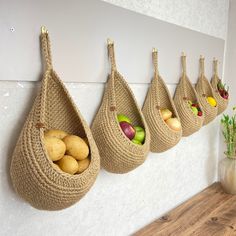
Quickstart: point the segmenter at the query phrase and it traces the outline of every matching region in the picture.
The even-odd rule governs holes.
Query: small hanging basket
[[[223,97],[224,95],[225,94],[221,95],[218,87],[220,82],[221,85],[221,80],[218,75],[218,62],[215,58],[213,61],[213,68],[214,72],[213,76],[211,80],[211,84],[213,89],[213,93],[218,105],[218,115],[225,111],[227,108],[229,100],[228,97],[229,95],[227,90],[227,95],[226,93],[225,98]]]
[[[150,137],[149,130],[139,107],[131,90],[126,82],[117,70],[115,62],[114,43],[110,41],[108,43],[108,52],[111,63],[111,73],[107,82],[101,105],[93,121],[92,128],[93,135],[98,147],[101,158],[101,164],[103,168],[110,172],[119,174],[126,173],[134,169],[143,163],[145,160],[149,151],[150,141]],[[121,128],[117,118],[117,114],[123,114],[130,118],[133,126],[140,126],[144,128],[146,134],[144,143],[141,145],[136,144],[126,137]]]
[[[211,85],[205,76],[204,67],[204,58],[202,57],[200,57],[200,76],[198,79],[196,86],[196,90],[198,95],[199,101],[203,110],[205,116],[204,120],[203,125],[207,125],[209,123],[214,120],[217,115],[218,110],[218,106],[216,102],[215,107],[213,103],[211,106],[207,99],[210,97],[214,99],[215,101],[215,99]]]
[[[176,88],[175,94],[174,97],[174,101],[176,109],[178,112],[180,119],[182,127],[182,132],[183,130],[182,136],[186,137],[198,131],[202,126],[204,118],[204,114],[202,111],[201,105],[199,103],[198,97],[196,92],[190,81],[187,76],[186,71],[186,56],[182,54],[181,61],[182,59],[183,74]],[[201,116],[197,114],[195,114],[191,108],[190,101],[195,103],[199,108],[199,112],[201,112]]]
[[[52,67],[49,37],[48,32],[42,27],[41,41],[42,45],[42,50],[46,63],[46,69],[40,90],[29,114],[22,130],[13,154],[10,169],[10,173],[14,188],[18,194],[35,208],[46,210],[58,210],[66,208],[77,202],[89,191],[95,180],[100,168],[100,162],[98,150],[91,133],[89,127],[76,107],[62,81],[61,81]],[[48,156],[44,144],[44,131],[49,129],[60,129],[69,133],[77,135],[87,138],[90,150],[90,165],[83,173],[73,175],[63,172],[56,168]]]
[[[161,113],[161,109],[169,109],[172,113],[172,117],[179,119],[179,117],[172,99],[168,89],[164,81],[159,74],[158,69],[157,50],[153,50],[152,56],[153,54],[154,72],[154,77],[152,81],[145,100],[143,108],[143,113],[150,130],[151,137],[150,150],[157,153],[166,151],[176,145],[180,140],[182,136],[182,127],[180,130],[176,131],[170,128],[167,124],[163,119]]]

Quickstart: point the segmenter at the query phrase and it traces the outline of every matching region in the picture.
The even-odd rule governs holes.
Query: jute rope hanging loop
[[[219,115],[220,114],[226,110],[228,105],[229,99],[223,98],[220,94],[218,86],[219,86],[219,83],[222,84],[222,82],[220,78],[219,79],[218,70],[218,60],[214,58],[213,61],[213,75],[211,80],[211,84],[213,89],[213,93],[218,105],[218,110],[217,114]]]
[[[43,54],[46,66],[44,75],[40,89],[22,130],[13,154],[11,163],[10,172],[13,185],[17,193],[34,207],[39,209],[48,210],[58,210],[66,208],[77,202],[89,191],[95,180],[100,168],[100,162],[98,150],[89,127],[76,107],[66,88],[53,69],[48,31],[42,27],[41,41]],[[53,163],[48,156],[44,144],[44,131],[50,129],[60,129],[72,134],[87,138],[90,149],[90,165],[83,173],[79,174],[71,175],[61,171],[55,167]]]
[[[111,73],[108,79],[103,97],[102,102],[92,124],[92,131],[100,153],[101,159],[101,164],[103,168],[110,172],[117,173],[126,173],[138,167],[144,162],[149,151],[150,141],[150,135],[149,130],[143,115],[137,103],[133,93],[125,80],[117,70],[115,59],[114,42],[108,39],[108,52],[111,65]],[[140,126],[144,128],[146,135],[144,144],[142,145],[135,144],[128,139],[123,132],[120,127],[117,117],[118,114],[123,114],[130,118],[134,126]]]
[[[174,97],[174,102],[180,118],[182,127],[183,134],[182,135],[186,137],[190,135],[199,130],[202,126],[204,118],[204,114],[203,112],[202,116],[195,115],[191,109],[191,108],[189,103],[192,102],[197,103],[201,111],[202,111],[201,105],[199,103],[198,97],[196,92],[188,77],[187,78],[186,67],[186,56],[184,53],[181,57],[183,72],[176,89]]]
[[[163,79],[159,74],[158,69],[158,53],[156,49],[153,49],[152,55],[153,61],[154,71],[154,75],[144,103],[143,109],[143,113],[145,117],[147,124],[148,124],[151,136],[151,141],[150,150],[153,152],[163,152],[173,147],[178,143],[182,136],[182,128],[180,131],[176,131],[170,128],[163,119],[161,113],[161,109],[169,109],[172,113],[172,117],[175,117],[179,119],[179,117],[172,99],[168,89]]]
[[[205,116],[204,120],[203,125],[207,125],[209,123],[213,120],[214,120],[217,115],[218,109],[218,105],[214,106],[210,105],[210,104],[207,99],[210,97],[214,99],[215,99],[213,92],[213,90],[210,83],[205,76],[204,61],[205,60],[203,56],[200,56],[199,62],[200,64],[200,75],[197,82],[196,86],[196,90],[198,95],[199,101],[203,110]]]

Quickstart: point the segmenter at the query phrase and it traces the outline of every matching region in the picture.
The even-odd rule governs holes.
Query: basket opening
[[[139,111],[136,104],[135,103],[130,91],[129,88],[127,88],[124,82],[120,79],[116,79],[115,88],[115,96],[116,102],[117,114],[123,114],[130,118],[134,126],[140,126],[144,127],[144,125],[140,116]]]
[[[72,104],[70,96],[68,96],[67,91],[65,87],[54,72],[50,74],[52,75],[48,78],[45,99],[45,105],[44,124],[47,129],[60,129],[67,132],[71,134],[77,135],[81,137],[86,137],[84,129],[80,119],[77,114],[76,109]]]

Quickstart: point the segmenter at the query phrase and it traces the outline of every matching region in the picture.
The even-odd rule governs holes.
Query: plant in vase
[[[236,107],[233,108],[234,113],[232,116],[226,115],[224,114],[222,120],[221,118],[222,130],[226,146],[226,151],[224,152],[226,157],[220,163],[219,167],[220,181],[225,192],[232,194],[236,194],[236,117],[235,110],[236,112]]]

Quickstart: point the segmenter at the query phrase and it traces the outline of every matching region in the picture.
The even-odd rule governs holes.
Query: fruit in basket
[[[135,139],[130,140],[135,144],[140,145],[141,145],[143,144],[139,141]]]
[[[229,97],[229,93],[228,92],[229,88],[228,86],[226,90],[226,85],[221,82],[221,81],[220,79],[217,85],[218,90],[220,95],[221,95],[221,97],[227,100]]]
[[[198,115],[198,108],[194,106],[191,107],[192,112],[196,115]]]
[[[169,109],[165,108],[166,109],[162,109],[160,110],[161,114],[162,117],[164,121],[165,121],[172,117],[172,113]]]
[[[79,165],[76,159],[73,157],[69,155],[64,155],[57,163],[59,166],[61,170],[65,172],[73,175],[74,174],[78,171],[79,167]]]
[[[81,138],[75,135],[67,135],[63,140],[64,144],[65,142],[66,150],[66,154],[74,157],[74,158],[78,160],[82,160],[88,157],[89,153],[89,148],[85,141]]]
[[[50,137],[54,137],[59,139],[63,139],[64,137],[68,135],[69,134],[65,132],[65,131],[57,129],[51,129],[47,131],[44,133],[44,136]]]
[[[166,120],[166,124],[172,129],[176,131],[180,131],[181,129],[181,125],[180,121],[176,118],[168,118],[170,119]]]
[[[90,159],[88,158],[85,159],[80,161],[78,161],[78,163],[79,167],[77,171],[77,173],[81,173],[87,169],[90,163]]]
[[[202,114],[202,111],[199,110],[197,115],[200,116],[202,116],[203,112]]]
[[[138,126],[134,126],[135,131],[135,135],[133,139],[134,140],[139,141],[137,142],[143,143],[145,138],[145,131],[142,127]]]
[[[127,137],[131,140],[134,138],[136,130],[135,132],[135,130],[133,126],[129,123],[125,121],[123,121],[119,123],[122,130]]]
[[[126,116],[122,114],[118,114],[117,116],[118,122],[123,122],[124,121],[131,124],[132,123],[130,119]]]
[[[216,107],[217,103],[215,99],[213,97],[209,96],[208,98],[207,96],[207,100],[209,104],[213,107]]]
[[[190,108],[195,115],[198,116],[202,116],[202,112],[197,102],[195,102],[197,101],[193,102],[190,100],[187,101],[187,102],[190,107]]]
[[[48,156],[52,161],[56,161],[60,159],[64,156],[66,150],[66,146],[64,142],[61,140],[57,138],[48,136],[45,136],[44,139],[44,143]]]

